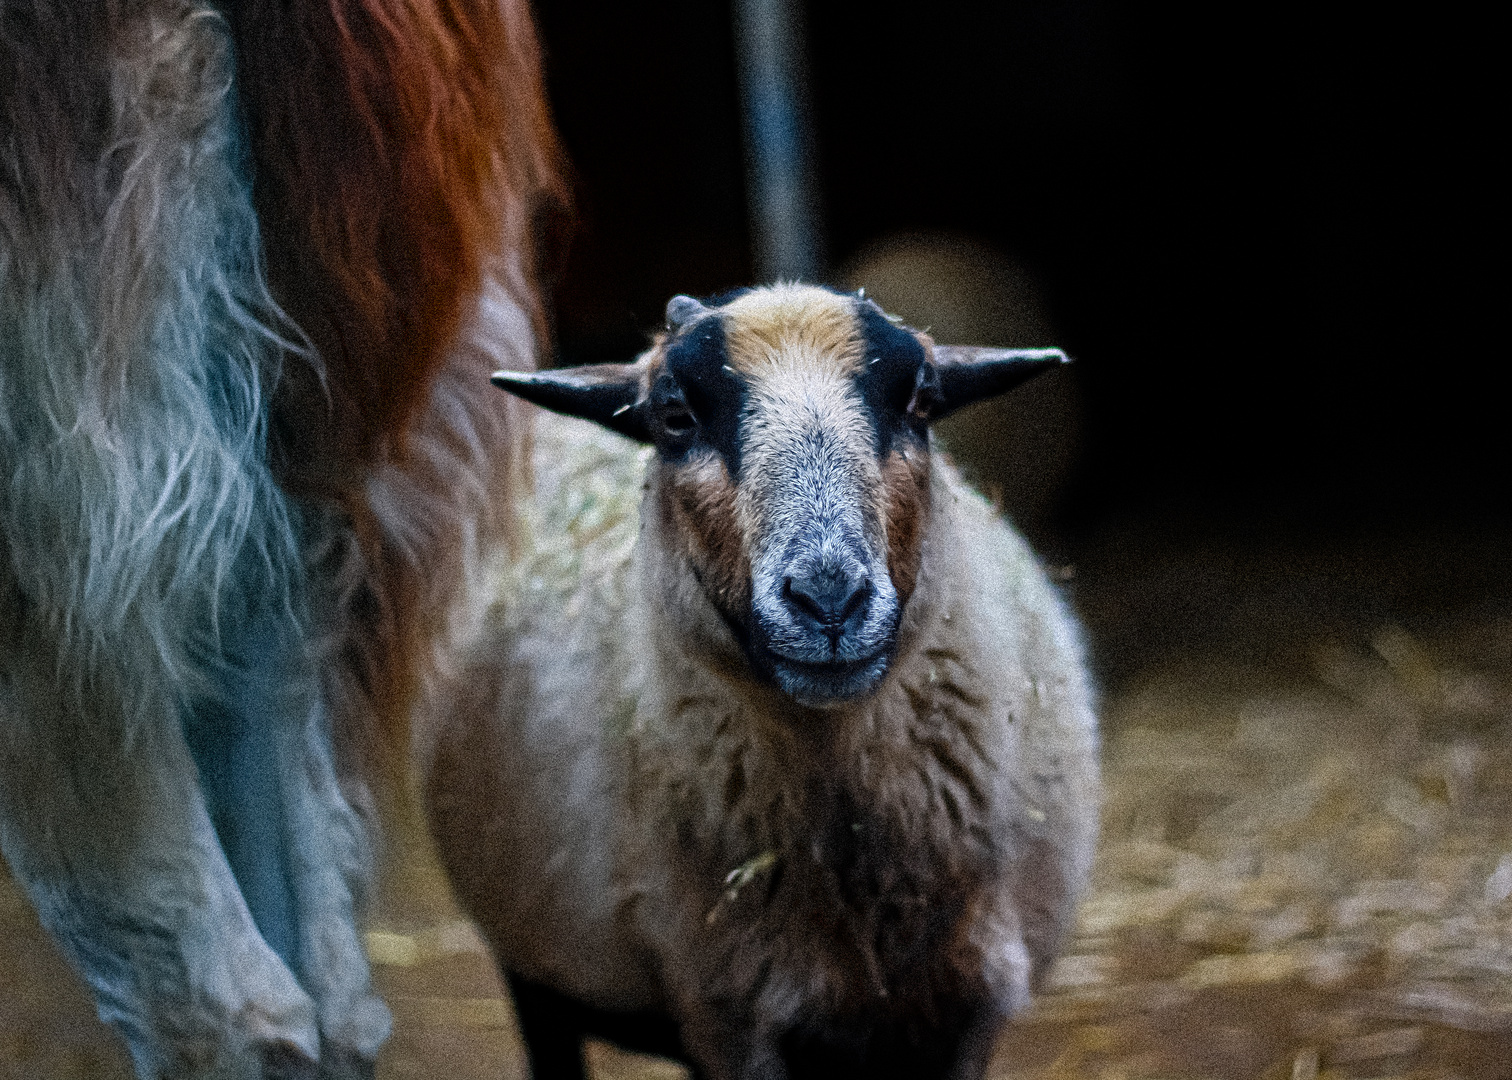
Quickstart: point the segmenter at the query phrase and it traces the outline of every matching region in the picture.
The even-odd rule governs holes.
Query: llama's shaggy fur
[[[551,157],[528,20],[514,3],[338,0],[232,5],[234,18],[205,0],[0,0],[0,847],[49,928],[128,1043],[142,1076],[262,1076],[265,1069],[365,1070],[388,1031],[387,1013],[371,989],[355,920],[372,859],[358,771],[444,649],[448,607],[481,546],[503,526],[512,435],[483,378],[494,366],[531,367],[537,316],[526,269],[526,223]],[[376,394],[365,366],[388,381]]]
[[[1000,1020],[1020,1008],[1061,944],[1089,869],[1098,799],[1093,703],[1074,623],[1026,545],[917,435],[867,424],[855,387],[876,354],[857,324],[862,304],[818,289],[761,290],[666,336],[625,375],[629,408],[600,392],[616,377],[582,369],[585,408],[552,402],[634,432],[663,390],[669,354],[713,319],[722,322],[724,345],[703,374],[745,378],[736,446],[716,450],[718,405],[694,405],[700,435],[686,452],[686,416],[674,415],[653,452],[579,422],[542,414],[535,432],[534,497],[523,508],[516,556],[499,556],[471,657],[429,712],[423,747],[432,824],[459,895],[483,927],[506,971],[599,1009],[664,1011],[677,1020],[689,1055],[711,1077],[980,1075]],[[904,599],[890,663],[876,682],[809,707],[811,687],[752,657],[766,534],[791,554],[808,522],[833,519],[830,540],[855,511]],[[806,484],[803,460],[852,460],[875,507],[824,506],[837,497]],[[734,527],[745,589],[735,599],[713,579],[731,556],[707,534]],[[807,514],[763,489],[795,483]],[[871,616],[857,614],[850,632],[864,639]],[[906,459],[908,478],[889,471],[893,454]],[[903,505],[921,515],[916,524],[887,509]]]

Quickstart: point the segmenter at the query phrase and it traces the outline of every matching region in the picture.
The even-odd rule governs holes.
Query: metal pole
[[[744,118],[748,197],[755,271],[759,280],[819,280],[823,271],[822,240],[805,63],[801,0],[734,0],[735,35]]]

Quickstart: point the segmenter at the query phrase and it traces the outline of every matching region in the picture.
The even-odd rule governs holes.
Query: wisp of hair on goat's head
[[[667,328],[635,363],[495,375],[495,384],[555,411],[583,417],[657,448],[659,510],[671,542],[742,647],[754,671],[802,706],[831,708],[866,696],[882,682],[894,653],[901,614],[916,584],[930,509],[929,424],[966,404],[1004,391],[1066,358],[1056,349],[1014,350],[936,345],[860,296],[803,284],[744,290],[711,304],[680,295],[667,304]]]

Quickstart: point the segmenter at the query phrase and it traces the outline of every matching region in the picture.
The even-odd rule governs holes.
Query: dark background
[[[1066,520],[1083,526],[1156,507],[1236,519],[1270,518],[1346,530],[1414,522],[1477,525],[1508,520],[1505,349],[1486,312],[1504,289],[1500,212],[1492,213],[1493,155],[1506,140],[1505,112],[1491,106],[1491,31],[1438,8],[1285,8],[1275,4],[1121,5],[1095,0],[1035,0],[996,4],[941,0],[915,5],[812,1],[805,7],[828,265],[835,267],[870,240],[906,229],[952,230],[978,237],[1028,266],[1041,281],[1064,346],[1078,359],[1086,406],[1082,463],[1069,489]],[[553,107],[574,169],[576,224],[556,278],[557,349],[563,362],[630,358],[674,292],[709,294],[751,281],[734,51],[729,6],[705,1],[543,0],[539,7]]]

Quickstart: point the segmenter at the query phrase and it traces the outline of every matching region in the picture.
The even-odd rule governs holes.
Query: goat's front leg
[[[776,1033],[735,1015],[734,1011],[709,1002],[684,999],[678,1007],[681,1037],[687,1053],[696,1067],[696,1074],[712,1080],[789,1080],[789,1073],[778,1046]]]
[[[93,991],[100,1015],[126,1038],[140,1076],[152,1078],[254,1078],[315,1075],[321,1048],[316,1005],[258,931],[211,823],[175,706],[168,693],[127,715],[124,694],[105,673],[77,696],[59,685],[57,659],[42,628],[27,628],[0,653],[0,847],[46,927]]]
[[[979,1080],[986,1075],[996,1044],[998,1034],[1003,1030],[1008,1018],[1008,1011],[998,1001],[984,1001],[971,1011],[958,1030],[950,1034],[948,1052],[943,1056],[947,1064],[946,1080]]]

